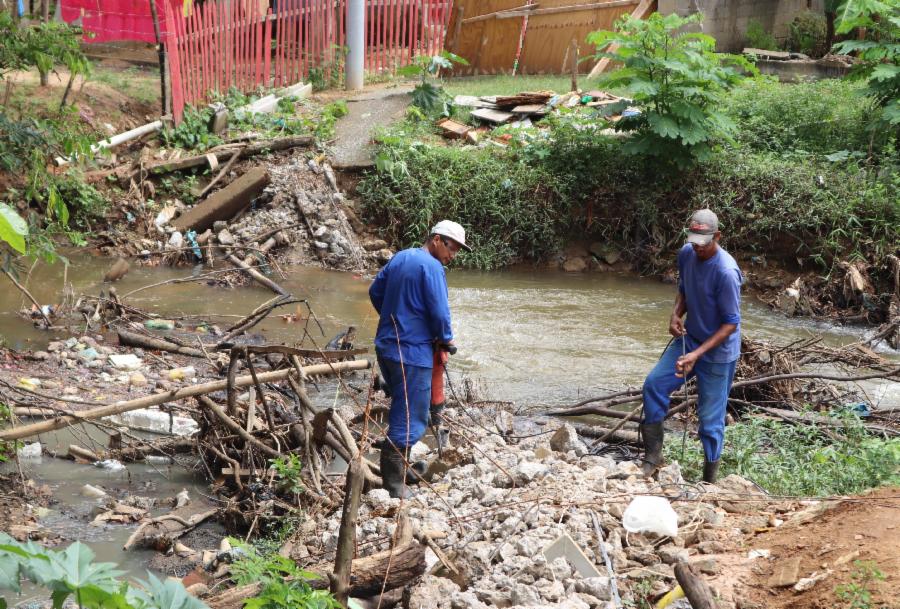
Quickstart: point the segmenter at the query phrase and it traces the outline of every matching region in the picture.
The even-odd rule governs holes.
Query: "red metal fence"
[[[175,121],[181,121],[185,105],[205,103],[213,91],[226,92],[233,86],[247,93],[261,86],[279,87],[309,79],[311,71],[317,70],[319,79],[342,74],[345,49],[348,0],[272,0],[271,6],[267,0],[224,0],[200,2],[195,1],[187,14],[177,9],[166,11],[166,42],[171,79],[173,110]],[[375,74],[390,73],[410,62],[415,56],[438,54],[443,47],[451,0],[366,0],[366,71]]]

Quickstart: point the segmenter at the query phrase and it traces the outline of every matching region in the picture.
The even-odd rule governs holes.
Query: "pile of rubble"
[[[735,528],[748,530],[782,523],[755,485],[732,475],[716,486],[687,484],[677,464],[666,466],[656,481],[644,479],[637,462],[592,455],[569,424],[536,436],[515,438],[510,432],[514,420],[508,411],[486,414],[466,431],[466,438],[455,437],[460,453],[470,453],[469,462],[433,476],[410,501],[392,499],[380,488],[363,495],[357,544],[384,550],[398,527],[398,514],[404,513],[444,549],[440,557],[429,547],[425,552],[427,574],[407,591],[408,605],[458,609],[497,606],[591,608],[621,606],[614,598],[634,599],[640,581],[650,581],[656,594],[675,587],[674,564],[692,562],[701,573],[713,576],[721,571],[715,555],[726,550],[723,542]],[[676,536],[627,532],[622,517],[635,496],[668,496],[679,524]],[[319,557],[337,548],[340,513],[321,523],[315,534],[308,537],[304,554]],[[721,500],[722,494],[742,497],[737,501]],[[719,590],[721,597],[729,601],[727,590]],[[450,420],[463,413],[449,413]]]

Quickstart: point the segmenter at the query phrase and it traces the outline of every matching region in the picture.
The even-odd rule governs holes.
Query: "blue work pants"
[[[378,360],[381,373],[390,388],[391,402],[388,420],[388,437],[393,444],[401,449],[412,446],[425,434],[429,418],[429,410],[431,399],[432,368],[405,364],[384,358],[379,353]]]
[[[727,402],[736,367],[737,360],[726,363],[710,363],[701,359],[695,365],[688,379],[696,376],[699,398],[698,403],[699,435],[707,461],[719,461],[724,441],[725,418]],[[669,409],[671,393],[682,386],[687,379],[676,376],[675,364],[683,352],[683,337],[673,340],[646,379],[643,386],[644,423],[649,424],[663,422]]]

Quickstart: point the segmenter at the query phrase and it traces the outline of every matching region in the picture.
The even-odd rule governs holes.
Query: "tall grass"
[[[733,473],[753,481],[772,494],[798,496],[828,496],[858,493],[873,487],[900,483],[900,439],[885,440],[869,435],[858,418],[851,413],[836,418],[845,426],[835,431],[836,439],[825,435],[822,430],[813,425],[788,425],[768,419],[749,418],[727,427],[720,471],[720,478]],[[699,479],[703,466],[703,452],[699,441],[688,439],[683,457],[681,434],[668,434],[664,449],[667,461],[679,461],[686,479]]]

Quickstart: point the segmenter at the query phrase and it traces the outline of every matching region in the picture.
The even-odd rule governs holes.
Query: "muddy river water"
[[[653,280],[606,274],[569,274],[530,269],[485,273],[452,269],[448,271],[451,307],[459,354],[451,359],[451,370],[474,377],[489,397],[530,405],[563,405],[600,389],[640,383],[668,341],[667,328],[675,287]],[[366,296],[370,278],[312,268],[287,268],[280,284],[299,298],[307,298],[323,326],[325,336],[318,337],[320,347],[337,332],[353,324],[359,329],[358,346],[371,346],[378,319]],[[179,283],[144,290],[126,298],[126,303],[166,315],[186,314],[205,316],[225,327],[271,297],[269,292],[252,286],[236,289],[209,286],[202,283]],[[838,343],[859,339],[862,331],[787,318],[746,296],[743,305],[745,335],[783,342],[812,334],[824,334],[827,341]],[[24,304],[21,294],[11,288],[0,291],[0,334],[15,348],[39,348],[48,340],[47,334],[34,330],[14,312]],[[95,294],[109,286],[100,281],[110,263],[108,259],[74,258],[67,274],[76,294]],[[115,286],[121,297],[140,287],[191,274],[191,268],[135,267]],[[42,302],[59,302],[63,277],[62,265],[37,268],[28,283],[36,297]],[[285,322],[276,314],[258,327],[270,341],[288,342],[300,340],[300,325]],[[292,307],[279,313],[296,313]]]
[[[451,306],[459,353],[451,359],[451,372],[474,377],[483,396],[531,406],[561,405],[614,388],[640,383],[668,341],[667,324],[675,288],[657,281],[606,274],[567,274],[529,269],[487,273],[451,269],[448,273]],[[184,487],[198,500],[205,484],[181,470],[131,464],[126,472],[111,473],[88,465],[77,465],[45,457],[42,464],[29,467],[37,478],[54,486],[59,504],[48,522],[53,529],[80,526],[100,559],[117,561],[133,574],[141,574],[146,564],[140,553],[121,554],[120,548],[132,528],[89,528],[79,510],[91,509],[79,492],[84,483],[127,486],[134,494],[146,493],[156,497],[172,496]],[[290,268],[280,283],[298,297],[307,298],[326,331],[318,339],[320,347],[337,332],[352,324],[359,328],[358,346],[370,346],[378,319],[366,296],[370,278],[309,268]],[[253,287],[230,289],[197,283],[181,283],[146,289],[126,298],[126,303],[166,315],[184,314],[205,316],[224,327],[271,297],[269,292]],[[786,318],[748,297],[743,304],[745,334],[781,342],[822,333],[829,342],[837,343],[858,340],[862,332]],[[48,335],[34,330],[13,312],[24,304],[20,294],[9,287],[0,292],[0,332],[11,347],[39,349],[47,342]],[[110,263],[108,259],[76,258],[66,274],[77,294],[96,294],[107,287],[99,281]],[[135,267],[116,287],[121,296],[139,287],[191,274],[191,269]],[[28,284],[40,302],[59,302],[63,278],[63,265],[36,268]],[[274,315],[258,328],[270,341],[289,342],[300,340],[299,325],[288,323]],[[866,387],[872,400],[885,406],[900,403],[900,389],[883,384]],[[42,439],[66,445],[69,438]]]

